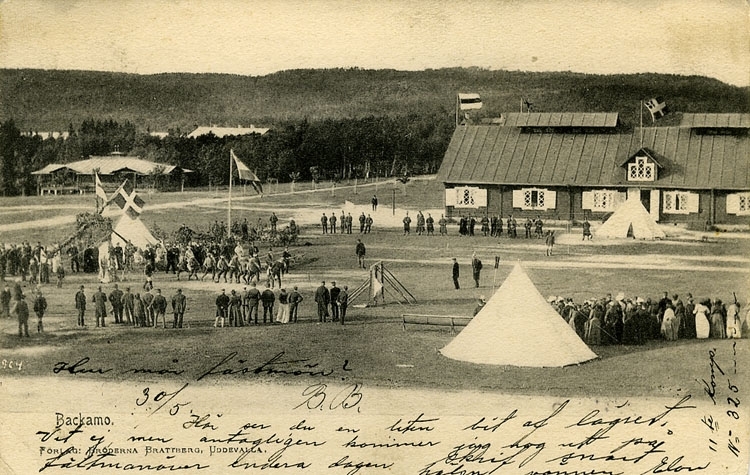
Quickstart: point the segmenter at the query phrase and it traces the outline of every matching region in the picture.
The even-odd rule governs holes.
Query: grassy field
[[[454,227],[449,237],[403,236],[398,229],[379,229],[364,238],[370,263],[380,259],[416,297],[419,304],[411,306],[389,301],[383,306],[349,309],[348,325],[316,324],[311,294],[322,279],[355,288],[367,278],[366,272],[357,268],[354,247],[357,234],[321,236],[317,227],[303,227],[299,245],[290,250],[303,261],[286,276],[283,287],[299,286],[305,298],[299,324],[213,329],[213,300],[221,288],[241,290],[242,285],[177,281],[173,275],[157,274],[154,282],[169,298],[179,286],[189,298],[188,329],[137,329],[111,324],[105,329],[93,328],[93,308],[87,312],[87,330],[77,330],[73,296],[78,285],[85,284],[89,298],[97,285],[95,275],[68,274],[62,288],[43,286],[50,308],[45,320],[45,334],[35,335],[35,317],[31,319],[32,339],[18,340],[14,321],[0,320],[2,358],[25,362],[20,375],[48,375],[57,362],[74,363],[87,356],[86,368],[113,368],[105,377],[115,379],[147,379],[151,376],[128,371],[137,368],[184,370],[180,375],[166,375],[178,380],[193,380],[235,351],[231,368],[255,368],[284,351],[284,360],[307,360],[321,368],[340,369],[348,359],[347,379],[391,387],[475,388],[520,393],[569,395],[671,395],[685,390],[685,382],[696,378],[710,348],[732,345],[729,341],[652,342],[641,347],[594,347],[599,359],[577,367],[538,369],[475,365],[446,359],[437,352],[453,338],[448,330],[401,329],[401,313],[470,315],[480,294],[489,297],[519,261],[542,294],[568,296],[577,301],[623,291],[628,296],[659,297],[662,291],[731,300],[733,290],[744,305],[750,298],[748,259],[750,244],[744,236],[724,237],[716,242],[691,241],[579,243],[577,229],[567,236],[562,228],[555,256],[545,259],[541,240],[457,236]],[[169,232],[183,222],[192,227],[226,217],[220,194],[190,192],[183,194],[155,194],[148,197],[145,223]],[[301,207],[336,207],[345,200],[367,204],[374,188],[359,188],[357,194],[347,188],[300,194],[249,198],[238,202],[250,209],[238,214],[251,222],[267,217],[271,208],[281,217]],[[54,202],[46,197],[0,202],[0,225],[37,218],[36,211],[25,207],[48,203],[44,216],[74,214],[84,201],[70,197]],[[435,206],[434,182],[416,181],[396,188],[397,206],[417,209]],[[0,241],[12,242],[24,239],[49,243],[61,238],[73,227],[65,226],[3,232]],[[222,378],[237,382],[249,380],[299,381],[299,376],[250,372]],[[471,287],[469,258],[475,251],[485,263],[480,289]],[[462,267],[462,290],[452,290],[450,257],[457,257]],[[178,208],[158,207],[174,201],[185,203],[196,199],[205,205]],[[139,273],[120,285],[139,290],[143,281]],[[750,363],[747,345],[737,345],[738,362]],[[392,184],[380,187],[381,206],[387,206]],[[495,255],[502,259],[497,272],[491,266]],[[201,381],[216,384],[218,377],[208,376]],[[332,380],[342,377],[339,370],[328,378]],[[534,338],[534,326],[529,327],[529,338]]]

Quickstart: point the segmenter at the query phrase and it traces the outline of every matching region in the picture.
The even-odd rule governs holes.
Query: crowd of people
[[[640,345],[649,340],[713,339],[740,338],[748,334],[747,321],[741,316],[739,303],[735,301],[728,305],[718,299],[704,299],[697,302],[690,293],[684,301],[676,294],[665,292],[661,299],[656,299],[637,297],[627,298],[621,293],[614,298],[609,293],[604,297],[579,303],[574,302],[572,298],[549,296],[548,301],[583,341],[590,345]]]
[[[49,284],[53,275],[56,279],[60,287],[65,276],[65,270],[62,264],[62,253],[58,246],[44,246],[39,242],[33,247],[28,241],[24,241],[19,244],[8,244],[0,243],[0,281],[4,281],[6,276],[15,277],[20,277],[21,281],[33,284]]]

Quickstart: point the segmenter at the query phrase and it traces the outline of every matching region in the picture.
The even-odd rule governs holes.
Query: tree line
[[[227,185],[230,149],[264,182],[276,182],[333,180],[414,174],[435,173],[439,167],[454,128],[454,116],[446,111],[441,113],[394,116],[372,116],[311,121],[306,119],[282,121],[265,134],[220,137],[210,134],[191,139],[176,129],[163,138],[138,131],[136,126],[128,121],[86,119],[77,127],[69,125],[66,137],[48,137],[22,132],[12,119],[5,120],[0,127],[0,195],[9,196],[35,193],[36,181],[32,172],[52,163],[67,163],[95,156],[108,155],[113,152],[188,169],[195,172],[186,176],[188,186]]]

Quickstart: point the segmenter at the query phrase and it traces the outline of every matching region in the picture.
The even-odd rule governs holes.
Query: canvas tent
[[[629,198],[621,205],[616,210],[596,232],[596,237],[619,238],[627,238],[632,232],[632,236],[637,239],[649,239],[664,238],[665,235],[638,198]]]
[[[124,248],[128,240],[138,249],[143,249],[148,245],[156,245],[158,241],[139,218],[134,219],[126,214],[123,214],[114,228],[111,238],[112,245],[115,246],[119,243]]]
[[[440,353],[449,358],[473,363],[530,367],[560,367],[584,362],[597,357],[542,296],[520,265],[516,265],[502,285],[473,319]]]

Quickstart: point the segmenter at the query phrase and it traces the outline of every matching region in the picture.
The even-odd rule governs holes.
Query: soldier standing
[[[372,211],[377,211],[378,201],[378,199],[376,195],[373,195],[372,199],[371,200],[372,207]]]
[[[359,238],[356,245],[355,252],[358,258],[358,267],[365,268],[365,261],[366,249],[364,245]]]
[[[10,309],[11,293],[9,287],[6,282],[3,289],[0,293],[0,316],[8,318],[10,317]]]
[[[41,290],[38,290],[34,301],[33,308],[36,314],[37,318],[37,332],[42,334],[43,330],[43,317],[45,312],[47,308],[47,302],[45,298],[42,294]]]
[[[346,218],[347,226],[347,232],[348,234],[352,234],[353,217],[352,216],[349,212]]]
[[[371,232],[371,228],[374,221],[373,221],[372,217],[368,214],[365,223],[365,234],[369,234]]]
[[[358,219],[359,220],[360,228],[360,234],[363,234],[365,230],[366,218],[364,212],[362,212]]]
[[[259,303],[261,296],[260,291],[256,287],[256,283],[251,281],[251,288],[247,292],[246,299],[247,303],[246,303],[248,311],[247,316],[247,321],[249,324],[252,319],[254,314],[254,323],[258,325],[258,319]]]
[[[444,216],[441,213],[441,217],[438,222],[440,235],[443,236],[447,235],[447,221]]]
[[[216,306],[216,316],[214,324],[215,329],[218,325],[219,321],[221,321],[221,327],[223,328],[225,323],[228,305],[229,303],[229,298],[226,294],[224,289],[222,289],[221,294],[217,297],[215,302]]]
[[[16,298],[14,305],[13,312],[17,315],[19,333],[19,337],[30,337],[28,330],[28,325],[29,311],[28,306],[24,299],[25,298],[22,293],[18,293],[15,298]]]
[[[477,288],[481,285],[479,283],[480,281],[480,273],[482,268],[482,264],[481,260],[477,258],[476,253],[473,252],[471,266],[472,264],[472,274],[475,281],[475,285]]]
[[[348,286],[344,286],[340,293],[339,292],[338,300],[340,311],[340,321],[341,325],[344,325],[345,318],[348,305]]]
[[[334,213],[332,213],[330,219],[329,218],[330,229],[330,233],[332,234],[336,234],[336,226],[337,220],[336,216],[334,211]]]
[[[92,300],[95,306],[96,327],[99,327],[101,322],[101,327],[106,327],[105,321],[107,314],[106,306],[107,298],[106,294],[102,291],[101,287],[98,287],[98,291],[93,295]]]
[[[320,220],[322,228],[322,233],[327,235],[328,231],[328,219],[325,213],[323,213],[321,218]]]
[[[269,219],[269,220],[271,227],[271,231],[275,231],[274,232],[277,230],[277,225],[278,219],[274,212],[273,211]]]
[[[456,259],[457,258],[452,258],[453,263],[452,270],[452,276],[455,289],[458,290],[460,289],[459,280],[459,265]]]
[[[411,219],[406,211],[406,215],[403,219],[403,223],[404,235],[406,235],[410,234],[410,227]]]
[[[75,307],[78,311],[78,316],[77,325],[83,328],[84,324],[84,319],[86,307],[87,300],[84,291],[84,287],[82,284],[75,296]]]
[[[121,301],[122,303],[122,310],[124,318],[122,320],[123,323],[127,322],[129,324],[135,325],[136,321],[135,314],[135,307],[134,296],[131,292],[131,288],[126,286],[126,290],[122,297]]]
[[[289,296],[290,318],[290,322],[295,323],[297,322],[298,312],[298,308],[299,304],[303,301],[303,296],[299,293],[297,285],[293,289]]]
[[[428,213],[428,217],[426,219],[426,231],[428,236],[430,235],[434,235],[434,217],[433,219],[430,213]]]
[[[116,325],[123,323],[122,318],[123,310],[122,305],[122,301],[123,293],[119,289],[117,284],[115,284],[114,287],[109,296],[109,300],[112,307],[112,310]]]
[[[173,328],[183,328],[183,320],[187,302],[186,298],[183,294],[181,289],[177,289],[176,294],[172,297],[171,302],[172,309],[174,316]]]
[[[154,316],[152,304],[154,299],[154,295],[153,295],[150,290],[144,293],[141,297],[142,302],[144,307],[145,319],[145,326],[149,326],[154,325]]]
[[[336,282],[332,280],[331,284],[331,288],[329,292],[329,295],[332,314],[331,317],[332,322],[335,322],[339,320],[339,302],[338,300],[341,289],[336,286]]]
[[[154,329],[157,326],[159,317],[161,316],[163,323],[163,328],[166,328],[166,316],[167,302],[165,297],[161,293],[161,289],[156,289],[156,293],[151,304],[154,314]]]
[[[315,301],[317,304],[319,323],[325,322],[328,315],[328,305],[330,301],[330,294],[328,290],[325,285],[325,281],[322,281],[321,285],[316,289],[315,296]]]
[[[263,318],[263,322],[265,325],[267,316],[268,316],[268,323],[273,323],[274,319],[274,311],[275,295],[273,291],[267,285],[265,290],[261,293],[261,300],[263,304],[264,312]]]

